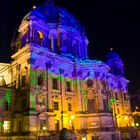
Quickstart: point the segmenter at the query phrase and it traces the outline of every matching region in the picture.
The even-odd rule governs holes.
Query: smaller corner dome
[[[120,57],[117,52],[113,51],[109,52],[106,56],[106,61],[110,60],[111,59],[115,59],[119,58],[120,60]]]
[[[115,75],[120,76],[124,76],[124,66],[123,62],[117,52],[113,51],[112,51],[108,53],[106,57],[106,63],[110,68],[110,72]]]
[[[48,4],[44,4],[46,5],[43,5],[34,9],[27,14],[23,19],[22,21],[27,20],[33,19],[36,18],[44,20],[47,23],[57,23],[55,24],[59,23],[61,25],[71,27],[81,32],[84,32],[84,28],[80,25],[77,19],[69,12],[65,9],[54,5]]]

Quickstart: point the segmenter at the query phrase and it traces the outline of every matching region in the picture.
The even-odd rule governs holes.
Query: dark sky
[[[136,2],[136,0],[106,0],[54,0],[55,3],[68,9],[71,13],[75,15],[82,25],[84,25],[86,29],[87,36],[90,42],[89,46],[90,58],[104,60],[105,56],[109,51],[110,48],[112,48],[119,53],[121,57],[124,62],[125,68],[125,73],[126,77],[130,82],[129,86],[132,91],[140,90],[140,31],[140,12],[139,3]],[[1,3],[0,12],[0,18],[1,16],[0,25],[1,29],[0,34],[0,62],[6,62],[10,61],[10,41],[12,40],[13,32],[17,29],[20,24],[22,18],[31,10],[33,5],[39,5],[43,3],[43,0],[6,0]]]

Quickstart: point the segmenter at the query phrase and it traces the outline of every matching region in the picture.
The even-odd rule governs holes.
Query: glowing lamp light
[[[36,6],[34,4],[33,9],[36,9]]]
[[[110,51],[113,51],[113,48],[110,48]]]
[[[75,117],[76,116],[72,115],[69,117],[73,120]]]
[[[87,140],[86,137],[82,137],[82,140]]]
[[[126,115],[125,120],[128,120],[128,117]]]
[[[138,128],[139,124],[140,123],[135,123],[135,127],[136,125]]]
[[[137,105],[135,108],[138,109],[139,109]]]
[[[46,130],[46,127],[44,125],[43,130]]]

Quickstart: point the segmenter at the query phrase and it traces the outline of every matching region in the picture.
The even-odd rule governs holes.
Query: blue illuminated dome
[[[123,62],[117,52],[113,51],[112,51],[108,53],[106,57],[106,62],[107,64],[110,68],[110,72],[115,75],[120,76],[124,76],[124,66]]]
[[[54,5],[52,4],[47,4],[43,5],[34,9],[27,14],[23,19],[24,20],[28,20],[33,19],[31,20],[38,18],[43,20],[47,23],[60,23],[58,24],[62,25],[66,26],[71,27],[81,32],[84,32],[84,27],[80,25],[77,19],[69,12],[65,9]]]
[[[39,7],[35,8],[32,10],[24,17],[18,30],[18,36],[14,37],[11,44],[12,49],[14,53],[16,52],[27,44],[31,43],[35,45],[39,45],[38,48],[47,50],[55,54],[61,55],[68,58],[72,58],[73,59],[75,57],[79,59],[88,59],[88,42],[89,44],[87,37],[86,37],[84,28],[83,28],[75,17],[65,9],[54,5],[54,4],[47,2],[47,3]]]

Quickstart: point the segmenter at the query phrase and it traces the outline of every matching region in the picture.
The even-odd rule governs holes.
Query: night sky
[[[90,43],[89,46],[89,54],[91,59],[98,59],[104,61],[106,55],[110,50],[110,48],[114,48],[115,51],[119,53],[121,57],[124,62],[125,68],[125,75],[128,80],[130,80],[129,89],[134,94],[136,90],[140,90],[140,31],[140,12],[139,3],[136,2],[136,0],[111,0],[107,0],[109,1],[103,0],[54,0],[55,3],[62,7],[66,8],[73,14],[74,14],[81,24],[85,27],[88,39]],[[17,30],[21,22],[21,19],[31,10],[33,5],[39,6],[37,5],[43,4],[43,0],[6,0],[1,3],[0,12],[0,18],[1,16],[0,25],[1,29],[0,34],[0,62],[10,62],[10,55],[11,51],[10,48],[10,44],[14,31]]]

